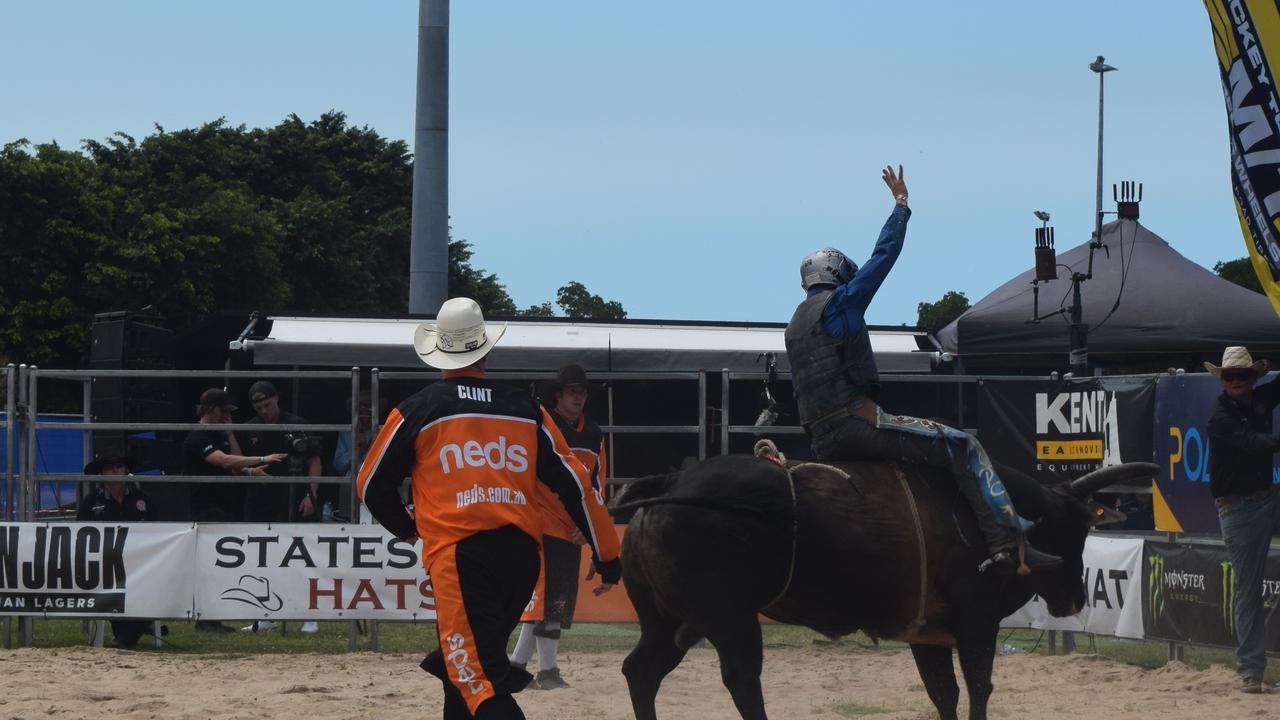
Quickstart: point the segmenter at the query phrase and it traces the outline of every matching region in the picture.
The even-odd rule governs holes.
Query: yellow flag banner
[[[1274,309],[1280,315],[1280,96],[1277,92],[1275,68],[1280,68],[1280,11],[1277,0],[1204,0],[1212,26],[1216,53],[1219,62],[1230,131],[1233,187],[1236,205],[1250,261]]]

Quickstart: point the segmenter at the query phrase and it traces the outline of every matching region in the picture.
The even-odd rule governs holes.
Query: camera
[[[318,454],[321,449],[321,438],[309,436],[306,433],[299,431],[287,433],[283,436],[290,454],[297,455],[305,457]]]
[[[320,454],[322,443],[321,438],[308,435],[304,432],[297,431],[282,434],[289,456],[289,476],[302,476],[306,474],[304,464],[307,459]]]

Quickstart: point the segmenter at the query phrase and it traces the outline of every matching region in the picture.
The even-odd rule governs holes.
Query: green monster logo
[[[1233,564],[1229,561],[1224,561],[1219,564],[1222,572],[1222,614],[1224,626],[1230,634],[1235,634],[1234,621],[1234,606],[1236,590],[1235,573]]]
[[[1163,577],[1165,558],[1161,556],[1152,554],[1148,559],[1150,567],[1148,577],[1148,606],[1153,624],[1157,622],[1163,612],[1164,606]]]

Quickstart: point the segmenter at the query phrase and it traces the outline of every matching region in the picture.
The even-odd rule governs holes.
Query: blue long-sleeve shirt
[[[837,338],[856,333],[865,326],[865,312],[899,256],[904,243],[907,223],[912,211],[905,205],[896,205],[882,229],[870,259],[858,269],[851,281],[837,288],[823,311],[823,327],[827,334]],[[809,291],[810,296],[822,288],[814,288]]]

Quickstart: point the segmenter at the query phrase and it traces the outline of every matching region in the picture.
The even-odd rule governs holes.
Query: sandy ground
[[[439,718],[440,686],[416,667],[418,657],[402,655],[267,655],[244,660],[80,648],[74,649],[24,649],[0,652],[0,718],[307,718],[313,720],[328,718]],[[1043,719],[1074,718],[1225,720],[1280,717],[1280,693],[1252,697],[1236,692],[1234,673],[1221,666],[1198,672],[1176,663],[1152,672],[1088,656],[1046,657],[1017,654],[997,658],[990,717]],[[770,717],[781,720],[830,720],[853,717],[893,720],[922,720],[935,717],[908,652],[819,646],[766,648],[764,690]],[[560,666],[571,689],[522,692],[518,699],[530,720],[632,718],[621,669],[622,652],[565,655]],[[714,651],[698,647],[667,680],[658,699],[659,717],[672,719],[729,720],[739,718],[720,680]]]

